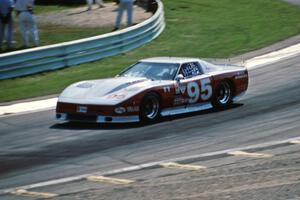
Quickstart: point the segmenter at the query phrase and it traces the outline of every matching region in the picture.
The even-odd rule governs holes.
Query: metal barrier
[[[155,39],[164,30],[165,25],[163,5],[161,1],[157,0],[158,5],[157,10],[152,17],[141,23],[131,27],[115,32],[89,38],[68,42],[25,50],[8,53],[0,55],[0,80],[28,75],[48,71],[97,60],[107,57],[120,54],[129,51]]]

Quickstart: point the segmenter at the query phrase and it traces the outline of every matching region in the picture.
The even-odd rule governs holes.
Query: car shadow
[[[182,114],[172,116],[164,117],[163,117],[161,121],[172,121],[181,119],[191,117],[206,115],[206,114],[222,112],[227,110],[231,110],[243,106],[243,104],[241,103],[235,103],[223,109],[215,109],[213,108],[205,110],[194,112]]]
[[[111,130],[124,129],[128,129],[137,128],[142,126],[142,124],[138,123],[126,123],[120,124],[122,123],[107,124],[103,124],[83,122],[64,122],[66,123],[62,123],[56,124],[50,127],[52,129],[62,129],[77,130],[81,130],[85,129],[90,130],[108,130],[113,129]]]
[[[105,124],[82,122],[68,122],[55,124],[50,127],[52,129],[56,129],[77,130],[110,130],[127,129],[131,129],[149,126],[156,124],[159,124],[165,122],[174,121],[190,117],[200,116],[211,113],[224,112],[222,111],[238,108],[244,105],[241,103],[236,103],[224,109],[218,109],[218,110],[211,108],[213,109],[208,109],[206,110],[189,113],[182,114],[171,116],[161,117],[160,121],[156,121],[151,123],[114,123],[109,124],[109,123]]]

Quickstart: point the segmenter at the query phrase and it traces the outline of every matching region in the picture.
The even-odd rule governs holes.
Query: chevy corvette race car
[[[66,88],[59,96],[56,109],[56,119],[64,121],[78,121],[104,123],[142,122],[148,122],[156,120],[160,117],[198,111],[211,108],[224,109],[245,94],[248,86],[248,72],[246,68],[238,66],[228,65],[217,65],[199,59],[189,58],[160,57],[141,60],[126,69],[114,78],[110,78],[97,80],[88,80],[75,83]]]

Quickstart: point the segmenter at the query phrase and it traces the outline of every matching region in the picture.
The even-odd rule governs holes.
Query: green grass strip
[[[149,44],[128,53],[94,62],[46,73],[8,80],[0,81],[0,102],[8,101],[45,95],[59,93],[68,85],[79,80],[104,78],[116,75],[121,70],[139,59],[144,58],[158,56],[212,57],[220,58],[224,58],[261,48],[276,42],[300,33],[300,8],[290,5],[279,0],[164,0],[166,19],[167,25],[166,29],[160,37]],[[53,31],[53,35],[60,35],[63,39],[67,30],[58,29]],[[84,37],[83,30],[78,27],[77,34]],[[49,43],[57,41],[61,39],[50,39],[50,35],[48,38]],[[45,40],[47,32],[40,39]]]

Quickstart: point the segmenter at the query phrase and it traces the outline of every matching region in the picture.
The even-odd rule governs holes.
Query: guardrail
[[[164,30],[165,25],[163,5],[161,1],[157,0],[157,9],[153,16],[140,24],[118,31],[94,37],[68,42],[25,50],[8,53],[0,55],[0,80],[5,79],[18,77],[48,71],[97,60],[107,57],[120,54],[131,50],[151,41],[160,35],[160,33]]]

